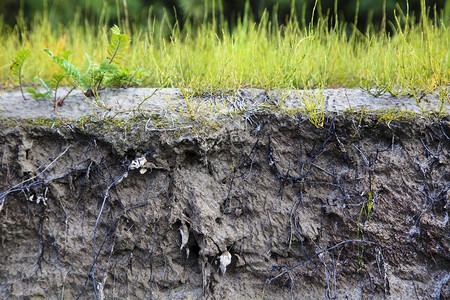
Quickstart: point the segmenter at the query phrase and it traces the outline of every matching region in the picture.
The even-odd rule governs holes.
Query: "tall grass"
[[[393,94],[441,93],[444,89],[447,94],[450,83],[450,61],[449,57],[450,39],[448,16],[436,12],[434,20],[429,18],[429,10],[423,1],[420,16],[413,16],[408,12],[396,11],[396,21],[382,25],[380,30],[369,24],[365,32],[360,32],[355,25],[336,21],[337,17],[317,13],[313,23],[292,14],[286,25],[281,26],[266,11],[257,24],[247,10],[232,29],[220,15],[199,24],[186,23],[181,30],[179,24],[170,24],[168,17],[157,20],[149,15],[147,28],[130,25],[131,43],[128,54],[122,58],[121,65],[130,68],[142,68],[149,75],[143,79],[143,86],[162,86],[188,88],[197,93],[227,91],[242,87],[252,87],[268,89],[323,87],[362,87],[374,93],[389,92]],[[25,48],[33,51],[23,68],[23,83],[30,85],[36,84],[38,78],[50,79],[52,73],[59,71],[42,49],[48,48],[57,55],[67,50],[71,51],[70,61],[76,65],[83,66],[86,53],[94,60],[99,61],[106,58],[109,29],[105,24],[92,25],[76,16],[70,25],[52,29],[47,13],[35,17],[29,28],[20,16],[14,29],[8,29],[0,20],[0,84],[7,81],[11,62],[18,51]],[[17,84],[17,79],[11,78],[13,84]]]

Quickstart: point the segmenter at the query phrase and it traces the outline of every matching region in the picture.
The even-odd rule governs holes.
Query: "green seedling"
[[[175,111],[183,117],[192,120],[198,120],[201,118],[211,114],[214,109],[211,101],[204,102],[200,99],[195,99],[192,92],[190,93],[186,91],[183,92],[184,97],[184,101],[187,109],[180,109]]]
[[[19,86],[22,96],[24,100],[28,100],[27,99],[24,94],[22,80],[22,68],[25,61],[30,55],[31,54],[31,50],[27,49],[23,49],[19,51],[18,51],[10,66],[10,73],[11,73],[17,77],[19,82]]]
[[[58,88],[62,85],[63,81],[66,76],[64,73],[59,74],[55,73],[56,74],[52,74],[51,81],[47,82],[41,79],[39,81],[41,85],[44,90],[43,92],[38,91],[32,87],[26,88],[26,91],[30,94],[33,99],[38,100],[45,99],[53,101],[53,105],[56,109],[56,106],[61,106],[68,95],[71,93],[72,89],[63,97],[59,99],[56,98]],[[70,51],[66,51],[62,54],[66,60],[70,54]]]
[[[131,75],[128,69],[121,69],[116,63],[121,57],[125,55],[129,45],[129,37],[125,34],[121,34],[119,27],[115,25],[111,28],[112,36],[107,48],[107,58],[98,64],[92,61],[90,57],[86,53],[85,66],[83,71],[68,61],[67,57],[60,56],[53,54],[48,48],[43,51],[48,54],[54,63],[56,64],[64,71],[63,76],[69,77],[77,88],[84,90],[85,97],[93,97],[98,100],[98,94],[100,90],[111,85],[115,87],[120,86],[124,83],[136,82]]]
[[[99,91],[107,87],[111,87],[115,88],[139,85],[141,82],[139,77],[147,75],[140,69],[132,71],[128,68],[122,68],[116,63],[127,53],[130,43],[129,37],[125,34],[121,34],[118,25],[111,28],[112,35],[108,44],[107,51],[107,58],[98,63],[92,61],[89,55],[85,54],[85,60],[84,67],[80,68],[68,61],[72,51],[64,51],[62,55],[57,55],[48,49],[43,50],[62,71],[59,73],[52,73],[50,81],[39,79],[42,89],[39,91],[30,86],[24,90],[36,100],[45,99],[50,100],[53,104],[56,116],[59,118],[57,110],[57,106],[62,106],[65,100],[75,88],[82,89],[86,97],[94,97],[98,105],[103,106],[98,100]],[[11,73],[18,77],[19,85],[23,98],[26,100],[23,87],[22,78],[22,68],[26,59],[30,56],[32,50],[24,49],[17,52],[10,67]],[[57,99],[57,92],[60,86],[68,82],[73,86],[63,97]]]
[[[297,90],[297,94],[298,94],[302,105],[307,116],[309,121],[317,128],[323,127],[324,118],[325,114],[324,109],[324,99],[323,88],[316,91],[308,90],[301,92]]]
[[[98,92],[106,87],[119,88],[139,85],[141,82],[140,78],[147,74],[140,69],[132,70],[128,68],[122,68],[116,63],[127,53],[130,42],[129,37],[125,34],[121,34],[118,25],[111,28],[112,35],[107,48],[107,58],[98,63],[92,61],[89,55],[85,54],[84,68],[80,68],[68,61],[72,51],[66,51],[61,55],[57,55],[48,49],[43,50],[62,71],[59,73],[52,73],[50,82],[39,79],[44,92],[42,92],[30,87],[24,90],[37,100],[42,99],[47,99],[52,101],[56,111],[56,106],[62,106],[65,100],[75,88],[82,89],[86,97],[93,97],[98,100]],[[25,49],[18,52],[11,66],[11,73],[15,75],[19,78],[19,83],[24,99],[26,99],[22,87],[22,67],[26,59],[31,53],[30,49]],[[59,87],[68,82],[74,86],[68,91],[66,95],[58,99],[56,96]]]

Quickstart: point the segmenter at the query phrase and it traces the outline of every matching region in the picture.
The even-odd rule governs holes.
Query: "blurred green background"
[[[127,18],[129,24],[144,28],[150,18],[161,19],[164,14],[171,23],[178,19],[181,26],[188,20],[199,23],[212,14],[221,15],[232,27],[243,14],[247,1],[243,0],[124,0],[82,0],[78,1],[56,0],[0,0],[0,17],[9,27],[14,27],[20,15],[27,22],[31,22],[37,16],[41,16],[45,10],[53,26],[66,25],[75,20],[95,24],[101,22],[110,25],[125,22]],[[349,23],[354,22],[356,10],[358,13],[358,27],[363,30],[369,23],[378,27],[383,17],[383,7],[385,6],[387,21],[393,22],[393,16],[394,9],[401,9],[405,14],[409,6],[409,13],[418,17],[420,9],[420,0],[401,1],[379,0],[340,0],[320,0],[316,12],[333,15],[337,12],[339,20]],[[248,0],[249,10],[256,22],[266,8],[270,12],[276,11],[279,24],[283,24],[291,11],[291,7],[294,7],[297,15],[308,23],[316,0]],[[425,3],[430,9],[430,18],[434,17],[435,12],[442,13],[448,18],[450,14],[450,0],[429,0]]]

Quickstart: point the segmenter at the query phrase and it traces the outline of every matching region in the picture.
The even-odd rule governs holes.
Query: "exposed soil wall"
[[[0,140],[2,146],[0,216],[0,298],[49,299],[164,299],[279,299],[284,298],[305,299],[332,298],[345,299],[390,298],[448,299],[450,295],[450,247],[448,213],[448,200],[450,185],[450,119],[393,121],[388,125],[377,122],[376,117],[345,114],[327,117],[323,128],[316,128],[302,115],[259,113],[250,117],[226,119],[207,127],[201,124],[185,130],[146,130],[145,120],[137,121],[131,130],[124,130],[119,123],[105,130],[105,124],[96,122],[68,127],[37,126],[2,121]]]

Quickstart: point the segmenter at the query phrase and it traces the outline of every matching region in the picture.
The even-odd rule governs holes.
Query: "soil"
[[[0,129],[1,160],[0,175],[0,298],[7,299],[291,299],[450,299],[449,191],[450,187],[450,117],[430,118],[418,113],[409,118],[381,122],[376,112],[365,112],[355,103],[342,98],[336,103],[327,98],[327,109],[322,127],[316,128],[302,112],[251,107],[252,103],[273,103],[278,99],[261,91],[243,91],[240,104],[250,107],[245,113],[222,113],[220,117],[194,119],[186,117],[186,102],[181,101],[176,91],[171,92],[180,109],[166,108],[173,100],[156,101],[145,108],[147,115],[139,115],[121,102],[120,118],[116,120],[85,118],[63,124],[53,120],[38,123],[31,120],[29,110],[17,111],[10,107],[1,112]],[[347,103],[359,109],[355,112],[344,112],[337,104]],[[161,105],[158,111],[150,114],[150,105]],[[117,114],[119,110],[109,109],[104,115]],[[70,115],[70,110],[63,106],[60,113]],[[44,105],[30,100],[26,105]],[[74,109],[72,116],[78,118],[78,110]],[[11,93],[1,100],[16,97]]]

